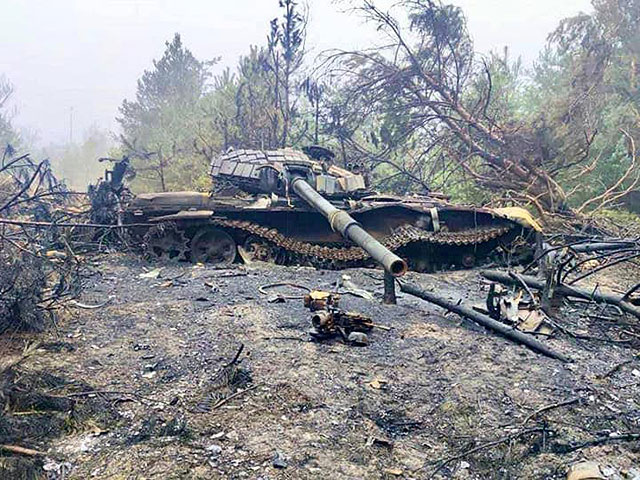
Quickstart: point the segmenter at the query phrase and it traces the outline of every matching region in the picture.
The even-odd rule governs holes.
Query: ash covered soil
[[[223,270],[186,264],[163,267],[158,278],[143,278],[139,275],[156,267],[133,256],[122,254],[91,258],[93,273],[79,302],[96,306],[112,295],[112,301],[99,309],[71,308],[64,321],[20,367],[21,376],[51,379],[37,387],[67,404],[52,411],[33,407],[5,413],[24,423],[23,433],[8,440],[47,452],[44,462],[51,478],[96,479],[182,479],[241,478],[253,479],[512,478],[566,478],[568,466],[583,459],[598,461],[613,478],[640,476],[640,443],[632,437],[617,440],[613,437],[640,431],[640,369],[638,323],[634,318],[612,321],[607,311],[591,318],[585,305],[566,305],[557,320],[566,331],[540,340],[575,360],[567,364],[534,353],[457,316],[408,295],[399,295],[398,306],[381,305],[382,272],[375,270],[322,271],[301,267],[255,266]],[[366,314],[385,329],[372,330],[368,347],[349,346],[339,341],[309,341],[310,313],[298,298],[275,304],[257,290],[262,285],[286,281],[316,289],[328,289],[345,273],[360,287],[375,294],[374,301],[348,294],[341,295],[341,308]],[[408,279],[443,296],[472,304],[484,301],[489,287],[476,270],[408,275]],[[634,275],[609,280],[610,284],[632,283]],[[241,363],[227,368],[242,344]],[[299,290],[283,287],[280,292],[298,294]]]

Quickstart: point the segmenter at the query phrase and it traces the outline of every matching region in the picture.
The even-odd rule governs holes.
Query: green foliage
[[[123,130],[120,153],[131,157],[137,174],[133,188],[140,190],[206,189],[208,185],[207,173],[209,161],[217,153],[230,147],[241,148],[274,148],[295,144],[306,133],[306,127],[299,127],[297,105],[301,97],[296,87],[303,60],[306,19],[299,11],[297,3],[292,0],[281,0],[282,17],[272,20],[266,47],[251,47],[248,54],[240,58],[236,71],[225,70],[208,84],[210,63],[198,61],[183,44],[178,34],[168,43],[161,59],[153,62],[153,69],[145,72],[139,81],[135,101],[123,101],[118,120]]]
[[[266,47],[251,46],[247,55],[241,57],[234,72],[227,69],[213,79],[213,88],[202,97],[201,108],[207,119],[198,133],[198,142],[202,144],[201,151],[210,159],[219,149],[240,148],[272,149],[287,146],[296,146],[304,139],[308,139],[309,119],[300,107],[308,107],[303,89],[298,89],[296,85],[301,84],[300,75],[304,57],[304,46],[306,19],[299,11],[297,1],[283,0],[278,2],[282,10],[282,16],[271,21]]]
[[[278,146],[284,147],[290,144],[291,128],[296,116],[295,101],[292,97],[297,74],[302,66],[305,52],[304,47],[306,35],[306,17],[300,13],[297,2],[293,0],[279,0],[279,5],[282,11],[281,19],[276,18],[271,21],[271,29],[267,41],[268,58],[264,65],[271,73],[273,85],[273,96],[274,104],[282,119],[281,132]]]
[[[121,115],[118,119],[126,138],[138,140],[142,145],[150,141],[156,141],[153,129],[160,128],[164,129],[181,121],[192,113],[203,93],[208,75],[206,65],[195,58],[190,51],[183,46],[180,35],[176,33],[172,41],[166,43],[166,49],[161,59],[153,62],[153,70],[145,71],[138,81],[135,101],[124,100],[120,110]]]
[[[214,145],[221,142],[224,149],[229,147],[240,148],[276,148],[280,143],[282,124],[282,118],[275,99],[275,80],[266,65],[268,61],[268,50],[252,46],[248,55],[241,57],[235,73],[226,70],[220,75],[214,78],[214,87],[204,98],[202,104],[204,110],[211,119],[207,132],[207,144]]]
[[[123,131],[121,142],[122,153],[131,157],[137,174],[134,187],[139,190],[168,190],[198,187],[207,168],[206,163],[194,148],[194,141],[200,125],[204,118],[199,106],[206,88],[209,64],[196,59],[188,49],[183,46],[180,35],[176,34],[171,42],[167,42],[165,51],[161,59],[153,62],[153,70],[145,71],[138,83],[135,101],[125,100],[120,109],[121,115],[118,119]]]
[[[528,101],[532,116],[536,116],[539,122],[548,126],[554,141],[565,148],[557,148],[558,165],[569,165],[560,175],[560,179],[568,190],[575,192],[569,200],[574,207],[580,207],[587,200],[603,193],[619,179],[629,167],[632,153],[622,131],[627,132],[636,142],[640,141],[640,89],[638,63],[640,59],[640,0],[594,0],[594,12],[591,16],[583,14],[563,20],[550,37],[550,43],[536,64]],[[638,170],[631,173],[627,179],[616,191],[621,191],[631,187],[640,174]],[[627,195],[620,199],[632,208]],[[597,208],[596,203],[587,208]]]
[[[618,224],[624,226],[628,226],[635,225],[636,230],[640,229],[640,215],[623,209],[603,209],[598,212],[598,215],[604,218],[607,218],[612,220]]]
[[[626,192],[640,186],[640,175],[633,145],[640,141],[638,58],[640,50],[640,0],[594,0],[595,13],[563,20],[531,73],[523,70],[519,59],[509,59],[508,50],[481,58],[475,56],[462,11],[457,7],[430,0],[407,0],[398,2],[389,11],[378,9],[373,1],[363,0],[359,11],[390,38],[385,47],[339,56],[334,74],[344,76],[337,99],[342,98],[340,128],[331,132],[353,153],[366,157],[374,171],[374,184],[401,193],[423,191],[427,186],[447,192],[457,199],[484,202],[510,199],[529,202],[540,210],[561,211],[571,207],[582,212],[597,210],[631,198]]]
[[[295,0],[279,0],[281,16],[272,20],[265,47],[252,46],[235,67],[210,79],[207,63],[196,59],[176,35],[158,61],[140,77],[135,100],[122,102],[119,120],[123,130],[120,152],[132,156],[139,190],[208,188],[207,167],[212,156],[230,147],[267,149],[320,142],[336,151],[341,164],[355,169],[367,165],[373,187],[399,193],[423,193],[429,189],[446,192],[456,200],[486,203],[498,198],[543,199],[550,210],[579,206],[608,190],[632,164],[630,138],[640,140],[640,67],[640,0],[594,0],[595,13],[566,19],[559,25],[532,71],[525,71],[519,59],[511,59],[507,49],[481,57],[475,56],[462,9],[432,0],[404,0],[394,7],[407,17],[403,24],[376,8],[373,1],[363,0],[361,11],[398,42],[375,50],[340,57],[323,79],[304,76],[306,17]],[[617,190],[631,187],[639,174],[631,174]],[[588,204],[586,210],[610,207]]]

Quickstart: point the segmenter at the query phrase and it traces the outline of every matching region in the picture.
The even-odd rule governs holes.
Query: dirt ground
[[[5,421],[21,427],[0,441],[46,452],[38,467],[51,479],[390,479],[394,478],[519,479],[566,478],[568,467],[583,460],[598,461],[606,478],[640,478],[640,417],[640,329],[635,319],[621,319],[583,304],[566,305],[556,320],[564,329],[541,341],[575,360],[566,364],[532,352],[451,313],[407,295],[401,295],[396,306],[381,305],[382,272],[374,270],[322,271],[301,267],[255,266],[223,270],[184,264],[163,267],[157,279],[139,276],[155,267],[132,255],[119,254],[90,258],[92,272],[80,302],[87,305],[109,304],[93,309],[71,307],[56,330],[39,339],[32,355],[20,364],[15,380],[50,400],[14,406],[4,413]],[[365,348],[347,345],[338,340],[321,342],[309,340],[310,314],[298,298],[272,304],[274,290],[264,296],[257,288],[275,282],[291,282],[313,288],[328,289],[345,273],[360,287],[375,294],[373,301],[343,293],[341,307],[366,314],[385,329],[374,329]],[[408,279],[445,297],[471,304],[484,301],[489,287],[476,270],[408,275]],[[603,282],[618,289],[638,278],[634,273],[624,272]],[[244,345],[237,368],[227,367],[240,347]],[[285,286],[277,291],[296,294],[300,291]],[[14,347],[32,339],[14,338]]]

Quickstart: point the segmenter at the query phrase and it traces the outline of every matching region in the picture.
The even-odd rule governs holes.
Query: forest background
[[[96,161],[101,157],[131,157],[135,173],[134,191],[207,190],[211,184],[206,172],[212,157],[229,148],[269,149],[320,144],[335,150],[338,164],[365,172],[372,189],[400,194],[443,191],[457,201],[488,205],[520,204],[528,207],[543,219],[553,214],[612,215],[628,219],[640,212],[640,162],[636,148],[640,134],[640,0],[593,0],[593,12],[565,19],[549,34],[547,44],[531,68],[524,68],[520,59],[511,57],[508,49],[486,55],[476,54],[463,11],[455,6],[428,0],[401,0],[389,11],[368,0],[350,2],[349,12],[375,25],[380,40],[366,50],[324,52],[311,58],[306,40],[310,6],[293,0],[278,0],[280,16],[267,22],[271,28],[263,45],[247,46],[247,53],[238,59],[237,66],[212,75],[215,60],[196,59],[178,33],[166,42],[164,53],[138,78],[135,98],[122,100],[118,116],[119,132],[113,134],[94,127],[80,143],[35,150],[28,135],[14,127],[9,102],[15,90],[8,76],[0,75],[0,141],[6,157],[29,151],[36,157],[48,158],[54,171],[75,189],[83,189],[100,175],[106,164]]]

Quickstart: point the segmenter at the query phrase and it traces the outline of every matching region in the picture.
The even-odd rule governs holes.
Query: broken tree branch
[[[433,470],[428,478],[434,478],[436,474],[449,464],[457,460],[459,460],[479,451],[494,447],[505,443],[509,443],[523,436],[542,432],[546,431],[542,428],[534,428],[521,430],[496,440],[481,444],[474,447],[461,453],[448,458],[438,463],[434,471]]]
[[[135,223],[119,225],[85,223],[63,222],[42,222],[34,221],[12,220],[4,218],[0,218],[0,224],[35,227],[68,227],[91,228],[113,229],[144,226],[154,226],[154,223]]]
[[[532,413],[522,422],[522,426],[525,426],[528,422],[542,413],[550,410],[574,404],[580,401],[580,397],[575,397],[568,400],[548,405],[542,407],[538,409]]]
[[[595,439],[578,443],[568,443],[570,444],[558,443],[552,446],[552,450],[557,453],[568,453],[585,448],[609,443],[626,442],[630,441],[633,442],[640,440],[640,432],[629,432],[627,433],[613,433],[608,435],[595,437]]]
[[[640,252],[632,255],[628,255],[617,259],[605,264],[599,266],[571,280],[569,283],[571,286],[577,282],[602,270],[619,264],[625,262],[633,260],[636,258],[640,257]]]
[[[255,389],[260,385],[258,384],[249,387],[243,390],[240,390],[222,399],[218,402],[212,407],[211,406],[211,410],[214,410],[219,408],[234,398],[238,397],[247,393]]]
[[[637,165],[638,161],[634,139],[629,133],[622,129],[619,130],[628,140],[630,147],[629,158],[630,156],[630,163],[626,171],[618,178],[616,182],[612,185],[603,193],[587,200],[575,211],[582,214],[589,205],[598,202],[600,203],[592,210],[592,213],[604,207],[634,190],[640,181],[640,175],[636,174],[632,180],[628,185],[624,185],[627,180],[632,177],[637,170]]]
[[[0,212],[11,207],[14,202],[29,189],[35,180],[38,176],[45,162],[41,162],[37,167],[35,171],[32,175],[30,179],[24,184],[20,190],[13,195],[10,199],[5,202],[5,204],[0,207]]]
[[[571,246],[572,250],[579,253],[586,253],[599,251],[603,251],[627,249],[638,247],[638,240],[624,240],[605,242],[595,242],[587,243],[579,245]]]
[[[36,450],[14,445],[0,445],[0,451],[2,451],[28,456],[45,456],[47,453]]]
[[[518,281],[528,294],[530,296],[532,304],[532,309],[534,309],[538,308],[539,304],[538,300],[533,294],[529,287],[526,283],[520,276],[520,275],[515,272],[509,272],[510,276],[514,279]]]

